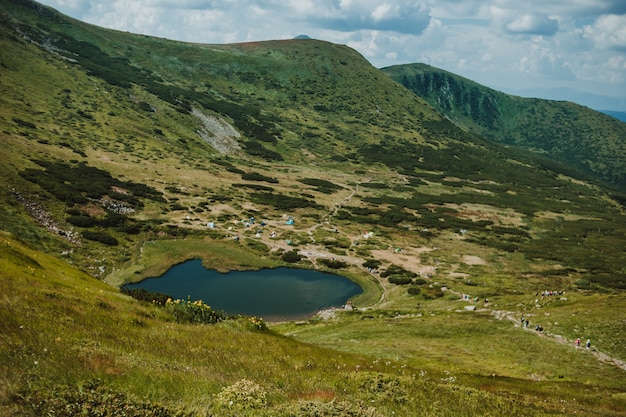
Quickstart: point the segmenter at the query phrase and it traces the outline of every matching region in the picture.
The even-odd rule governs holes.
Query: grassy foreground
[[[0,244],[1,335],[0,354],[0,413],[4,415],[143,415],[182,415],[371,416],[396,415],[450,416],[465,415],[499,416],[508,415],[530,416],[571,414],[573,409],[582,415],[625,415],[626,397],[622,369],[598,362],[592,355],[557,343],[544,343],[542,339],[502,321],[496,321],[485,312],[471,317],[458,313],[433,310],[418,320],[393,315],[373,321],[369,317],[382,314],[382,310],[349,314],[338,321],[313,321],[307,326],[286,323],[271,330],[258,330],[247,317],[211,325],[178,324],[162,307],[141,303],[120,294],[118,290],[81,272],[59,260],[26,247],[7,234],[2,234]],[[486,361],[469,370],[464,362],[484,348]],[[545,370],[544,377],[530,382],[525,375],[538,367]],[[457,325],[450,328],[448,317],[454,314]],[[303,343],[309,336],[314,333],[315,344]],[[281,336],[277,330],[293,333],[296,337]]]

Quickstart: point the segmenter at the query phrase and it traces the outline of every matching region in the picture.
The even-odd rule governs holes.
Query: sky
[[[400,64],[424,63],[443,69],[504,92],[523,96],[574,101],[599,110],[626,111],[626,0],[41,0],[40,2],[74,18],[103,27],[182,41],[218,44],[293,38],[299,35],[351,46],[377,68]]]

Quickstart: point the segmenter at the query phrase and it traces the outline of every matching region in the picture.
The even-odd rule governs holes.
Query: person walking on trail
[[[590,345],[591,345],[590,339],[587,339],[586,344],[586,349],[590,349]]]
[[[577,338],[576,343],[575,342],[577,349],[580,345],[580,338]]]

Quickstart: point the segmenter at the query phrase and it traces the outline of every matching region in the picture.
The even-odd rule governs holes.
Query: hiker
[[[577,349],[580,345],[580,338],[577,338],[576,343],[575,342]]]
[[[590,345],[591,345],[590,339],[587,339],[586,344],[586,348],[587,350],[590,349]]]

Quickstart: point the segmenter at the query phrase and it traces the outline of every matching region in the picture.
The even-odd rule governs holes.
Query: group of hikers
[[[523,328],[528,328],[529,324],[529,320],[523,316],[521,318],[521,324]],[[536,326],[535,324],[535,330],[539,332],[543,332],[543,327],[537,324]],[[581,344],[581,339],[577,338],[575,342],[576,349],[577,348],[579,348]],[[585,344],[586,349],[590,349],[591,345],[591,341],[588,338]]]
[[[528,328],[529,324],[529,320],[523,316],[522,316],[521,320],[521,324],[523,328]],[[543,331],[543,327],[538,324],[535,325],[535,330],[539,332],[541,332]]]

